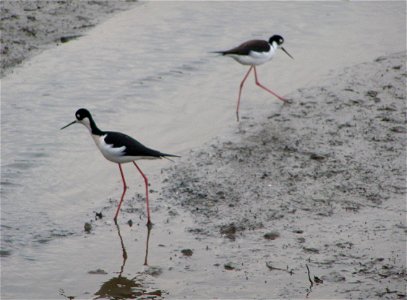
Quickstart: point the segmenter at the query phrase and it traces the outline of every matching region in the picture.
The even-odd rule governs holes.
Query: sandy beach
[[[2,109],[1,252],[1,299],[276,299],[406,299],[406,167],[407,129],[405,28],[404,2],[382,3],[321,2],[317,3],[236,3],[232,14],[227,2],[206,3],[110,1],[2,1],[1,40]],[[90,108],[102,128],[126,131],[150,147],[183,156],[173,161],[140,162],[149,177],[153,227],[150,232],[145,225],[145,203],[142,180],[131,166],[124,166],[129,188],[117,226],[111,221],[122,189],[117,167],[99,155],[85,129],[78,125],[63,131],[58,130],[73,119],[75,110],[82,106]],[[275,88],[291,101],[283,104],[248,81],[243,94],[240,122],[236,122],[234,112],[238,85],[246,69],[226,58],[214,56],[207,52],[231,46],[243,36],[250,38],[269,34],[269,26],[285,34],[288,51],[294,56],[293,62],[283,53],[259,69],[263,82]],[[247,28],[254,20],[259,21],[256,29]]]

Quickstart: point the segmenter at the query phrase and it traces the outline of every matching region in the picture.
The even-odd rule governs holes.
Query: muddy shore
[[[204,240],[220,236],[243,244],[256,236],[257,245],[253,252],[254,257],[263,259],[263,269],[282,268],[287,271],[306,274],[306,264],[324,282],[315,287],[313,297],[368,298],[385,297],[404,298],[406,287],[406,209],[405,205],[406,189],[406,55],[404,52],[384,57],[346,69],[334,76],[322,86],[301,89],[290,95],[293,103],[283,106],[279,112],[270,112],[266,118],[260,120],[255,114],[239,122],[234,136],[221,137],[185,158],[170,169],[164,197],[186,208],[193,214],[197,226],[188,229]],[[246,258],[238,270],[249,277],[259,271],[250,267],[255,261]],[[238,266],[247,253],[241,253],[241,258],[235,255],[232,259]],[[321,291],[336,284],[336,291]],[[278,297],[288,296],[281,292]]]
[[[303,88],[286,96],[293,100],[279,110],[261,108],[243,111],[241,122],[236,123],[233,134],[218,137],[188,153],[162,172],[163,188],[157,190],[158,180],[152,180],[154,226],[150,248],[152,265],[142,273],[148,283],[169,299],[192,298],[196,299],[229,298],[255,299],[286,298],[384,298],[389,299],[406,298],[406,140],[406,52],[388,55],[332,73],[320,86]],[[75,299],[92,297],[94,282],[122,274],[125,262],[121,260],[122,238],[109,218],[116,206],[116,198],[108,199],[110,194],[99,193],[99,202],[91,203],[89,209],[81,205],[74,214],[85,211],[93,219],[96,208],[105,206],[105,218],[94,223],[92,234],[82,233],[83,218],[76,219],[80,233],[73,231],[37,248],[42,257],[28,246],[21,266],[37,264],[49,277],[33,271],[27,277],[49,278],[35,283],[39,286],[51,285],[55,293],[42,294],[43,299],[76,294]],[[113,13],[134,5],[133,1],[2,1],[2,52],[1,75],[5,75],[25,59],[61,42],[61,37],[76,37]],[[123,209],[122,233],[129,257],[124,274],[131,278],[139,272],[138,251],[144,252],[144,197],[141,185],[132,189]],[[74,177],[80,164],[71,159],[72,170],[57,169]],[[131,228],[125,225],[125,218],[132,218],[140,223]],[[68,264],[74,271],[67,272],[59,259],[77,264]],[[245,100],[249,107],[256,102],[248,93]],[[119,262],[114,270],[108,263],[118,258]],[[90,189],[98,190],[101,181],[96,180]],[[21,280],[22,273],[9,278]],[[113,195],[119,194],[120,181]],[[77,288],[79,282],[87,288]],[[176,235],[176,228],[183,228]]]
[[[39,53],[48,48],[68,41],[81,36],[85,32],[115,13],[121,11],[131,8],[135,3],[135,1],[129,0],[105,1],[95,1],[91,0],[81,1],[51,1],[37,0],[33,1],[21,0],[6,0],[0,2],[1,16],[1,27],[0,50],[1,56],[0,77],[2,77],[15,66],[21,63],[28,58]]]

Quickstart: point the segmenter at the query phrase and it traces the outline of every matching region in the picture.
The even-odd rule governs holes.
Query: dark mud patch
[[[249,235],[263,236],[263,244],[277,242],[272,254],[292,270],[305,270],[305,261],[326,282],[318,287],[321,296],[362,297],[377,297],[388,290],[403,294],[406,286],[405,273],[405,231],[401,228],[405,225],[406,166],[406,84],[405,53],[399,53],[349,68],[320,87],[303,88],[290,96],[294,101],[262,120],[250,117],[237,124],[235,135],[218,138],[204,149],[193,151],[179,163],[170,168],[164,196],[190,211],[195,221],[191,231],[204,240],[221,237],[231,240],[244,239]],[[265,237],[271,232],[279,232],[275,239]],[[330,283],[341,283],[341,288],[334,290]],[[225,270],[235,269],[225,265]]]

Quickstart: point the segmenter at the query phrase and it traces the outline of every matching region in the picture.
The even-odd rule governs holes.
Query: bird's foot
[[[289,98],[283,98],[281,99],[284,103],[285,104],[291,104],[295,101],[293,99]]]

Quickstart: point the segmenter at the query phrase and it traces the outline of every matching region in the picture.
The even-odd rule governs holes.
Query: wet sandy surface
[[[46,49],[79,37],[85,32],[118,11],[128,9],[133,6],[135,1],[126,1],[122,0],[114,1],[56,1],[34,0],[30,1],[24,0],[6,0],[1,2],[1,36],[0,40],[1,44],[0,48],[1,58],[1,78],[16,65],[22,62],[33,55],[37,54]]]
[[[83,36],[42,52],[16,67],[2,79],[2,106],[1,253],[2,299],[113,298],[224,298],[405,298],[405,235],[405,158],[406,136],[405,79],[405,25],[405,2],[345,3],[236,3],[230,14],[230,3],[162,3],[141,3],[86,32],[73,30]],[[79,126],[60,132],[60,127],[73,120],[74,112],[81,106],[89,107],[101,129],[125,131],[151,147],[183,156],[177,161],[140,162],[150,181],[153,228],[149,234],[145,225],[145,206],[142,181],[133,166],[124,166],[129,188],[116,228],[112,219],[121,190],[118,168],[99,155],[85,129]],[[243,93],[240,124],[236,122],[234,112],[238,83],[246,70],[233,61],[214,56],[206,52],[232,46],[244,38],[268,38],[271,29],[285,36],[287,49],[295,58],[294,62],[281,53],[269,64],[259,68],[260,81],[293,101],[285,106],[248,82]],[[87,16],[80,24],[103,17],[98,13],[93,15],[93,7],[105,7],[89,0],[80,10],[66,10],[76,24],[78,12]],[[63,22],[57,26],[65,36],[64,26]],[[251,29],[254,19],[259,26]]]
[[[190,230],[205,243],[216,237],[222,236],[231,243],[218,253],[219,269],[232,270],[234,278],[247,277],[240,286],[243,299],[253,297],[287,298],[316,297],[350,298],[405,297],[406,277],[405,237],[407,230],[405,218],[406,174],[406,84],[405,53],[399,53],[349,68],[322,86],[302,89],[289,95],[294,102],[260,119],[254,114],[240,123],[234,135],[220,138],[200,151],[195,151],[171,169],[166,189],[169,198],[191,211],[196,223]],[[307,279],[306,263],[313,274],[323,281],[305,294]],[[214,275],[213,281],[204,282],[209,288],[221,280]],[[231,297],[232,293],[225,293],[223,297]],[[218,287],[227,289],[222,283]]]

